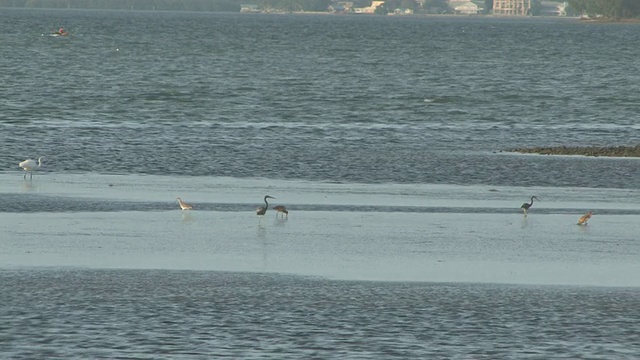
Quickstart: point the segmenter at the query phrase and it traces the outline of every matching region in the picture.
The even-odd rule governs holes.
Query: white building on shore
[[[493,0],[493,14],[496,15],[523,16],[531,15],[532,0]]]
[[[544,1],[541,1],[539,14],[537,15],[544,16],[567,16],[567,11],[568,3],[566,2]]]
[[[378,6],[382,5],[386,2],[384,1],[373,0],[370,6],[361,8],[353,8],[354,13],[367,14],[373,14]]]
[[[455,14],[464,15],[474,15],[479,14],[482,9],[475,3],[471,1],[467,0],[449,0],[449,6]]]

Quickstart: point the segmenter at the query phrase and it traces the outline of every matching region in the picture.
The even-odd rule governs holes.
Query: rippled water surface
[[[477,359],[514,358],[571,358],[630,359],[638,355],[640,343],[637,337],[640,293],[637,289],[602,288],[532,287],[501,285],[335,282],[318,279],[252,274],[198,272],[81,270],[1,271],[0,278],[5,289],[0,295],[3,304],[0,327],[6,355],[16,359],[85,357],[98,358],[200,358],[225,357],[291,359],[308,358],[472,358]]]
[[[9,358],[207,358],[216,357],[290,359],[309,358],[553,358],[634,359],[639,351],[640,255],[637,190],[538,188],[386,184],[372,185],[255,179],[46,173],[26,182],[16,173],[0,176],[0,303],[0,344]],[[254,214],[258,190],[277,196],[273,203],[285,202],[290,210],[289,218],[277,218],[271,209],[262,220]],[[536,203],[526,218],[518,211],[519,200],[535,190],[545,202]],[[195,206],[193,211],[180,211],[173,196],[181,195]],[[585,207],[596,213],[587,226],[575,225]]]
[[[514,155],[507,150],[522,146],[633,145],[640,143],[640,69],[637,24],[595,24],[566,19],[524,19],[481,17],[399,17],[1,10],[0,53],[0,354],[13,359],[62,358],[291,358],[444,358],[449,359],[548,358],[636,359],[639,353],[640,159]],[[291,216],[278,219],[271,208],[263,219],[254,214],[266,193],[275,197],[269,205],[286,204]],[[24,180],[18,162],[44,155],[44,164]],[[73,35],[65,38],[47,36],[52,28],[64,25]],[[540,197],[525,217],[518,207],[533,195]],[[178,195],[194,205],[194,211],[181,211],[175,202]],[[595,213],[587,226],[576,226],[577,219],[589,210]]]
[[[639,141],[640,48],[633,46],[638,30],[638,24],[586,24],[571,20],[535,19],[366,17],[63,11],[2,11],[3,22],[15,24],[0,36],[3,49],[0,59],[2,67],[0,97],[0,163],[9,170],[22,158],[47,155],[47,170],[214,176],[287,178],[336,181],[557,186],[640,187],[638,160],[601,161],[592,159],[538,158],[494,154],[515,147],[539,145],[636,145]],[[67,38],[45,37],[53,23],[66,25],[74,36]]]

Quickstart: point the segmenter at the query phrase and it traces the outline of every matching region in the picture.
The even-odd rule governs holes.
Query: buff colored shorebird
[[[185,202],[179,197],[177,197],[177,200],[181,209],[184,210],[189,210],[193,209],[193,207],[192,205]]]
[[[42,159],[45,157],[39,157],[37,163],[36,162],[36,161],[32,159],[28,159],[24,161],[19,163],[19,167],[21,167],[25,172],[23,177],[26,181],[26,176],[28,172],[30,176],[30,179],[32,179],[33,170],[39,168],[42,164]]]
[[[591,210],[590,212],[589,212],[581,217],[580,218],[578,221],[577,225],[587,225],[587,221],[590,219],[593,213]]]
[[[276,216],[277,218],[280,214],[284,219],[285,215],[288,219],[288,211],[285,206],[281,205],[279,205],[272,208],[276,211]]]

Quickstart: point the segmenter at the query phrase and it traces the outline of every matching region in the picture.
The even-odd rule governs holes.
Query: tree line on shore
[[[71,8],[76,9],[125,10],[178,11],[198,11],[221,12],[240,12],[240,1],[232,0],[0,0],[0,7],[21,8],[38,8],[61,9]]]
[[[157,11],[207,11],[214,12],[218,11],[233,12],[239,12],[242,4],[255,5],[262,9],[270,9],[284,11],[327,11],[334,1],[330,0],[0,0],[0,7],[18,8],[81,9],[95,9]],[[441,12],[448,9],[447,0],[424,0],[423,9],[427,12]],[[388,0],[390,4],[401,6],[405,8],[417,9],[418,6],[416,0]],[[366,7],[371,5],[372,0],[351,0],[354,7]]]
[[[640,16],[640,0],[568,0],[569,5],[582,14],[592,18],[597,18],[601,17],[606,19],[615,20],[636,18]]]

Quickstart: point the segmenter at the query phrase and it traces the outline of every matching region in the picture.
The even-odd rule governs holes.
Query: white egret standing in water
[[[23,177],[26,181],[26,176],[28,172],[30,176],[30,179],[32,179],[32,173],[34,169],[38,168],[42,165],[42,161],[43,157],[39,157],[37,164],[36,161],[32,159],[28,159],[24,161],[19,163],[19,167],[21,167],[25,172]]]

